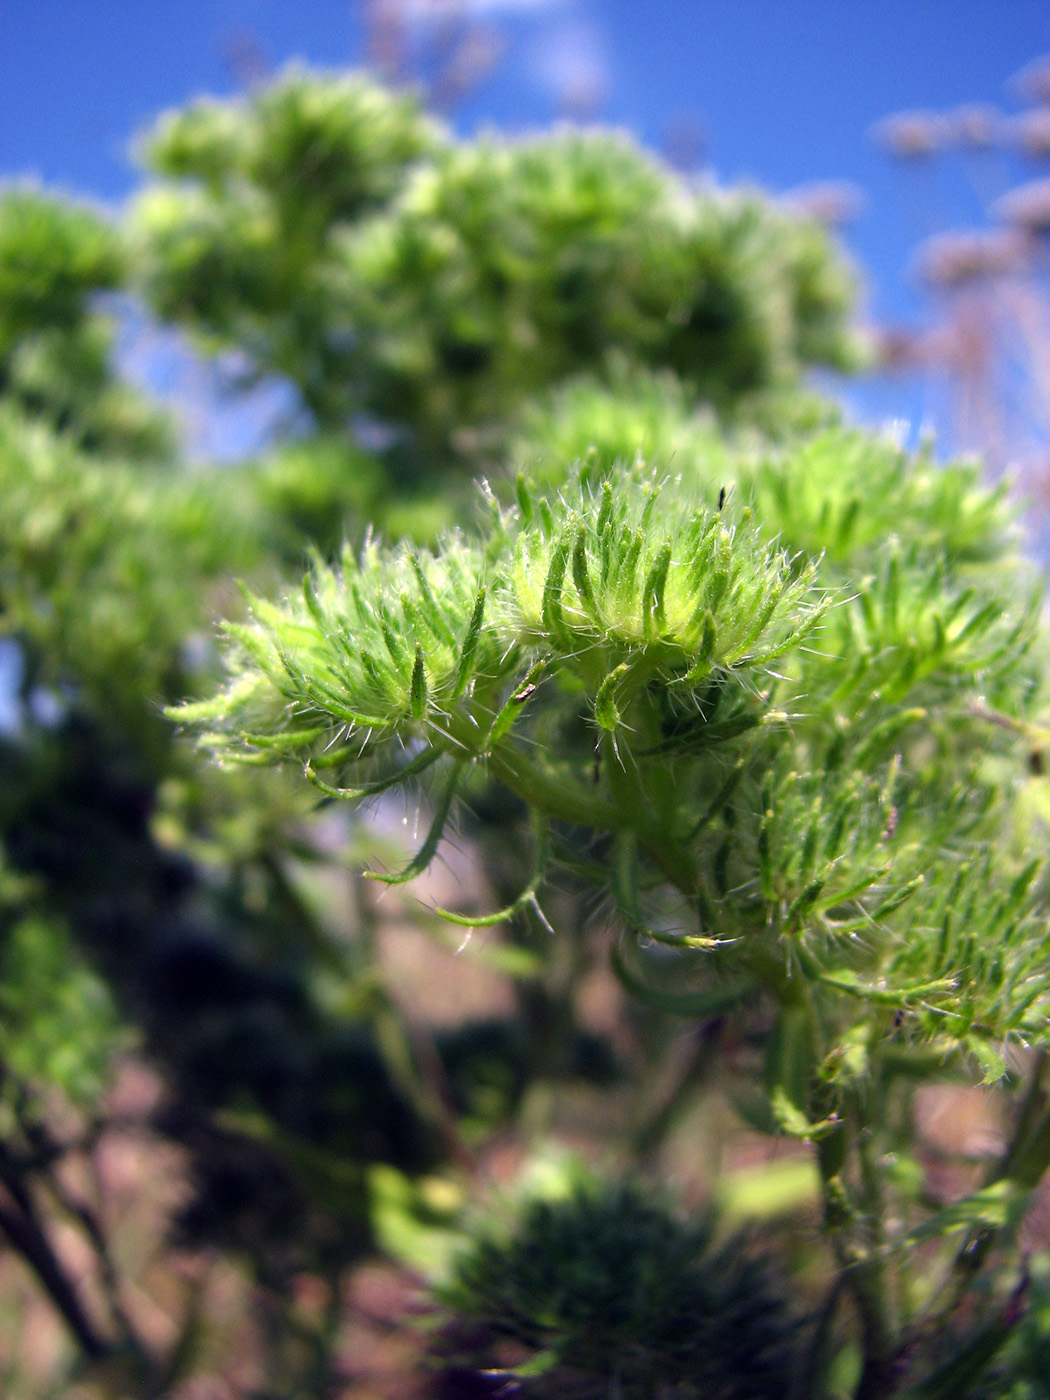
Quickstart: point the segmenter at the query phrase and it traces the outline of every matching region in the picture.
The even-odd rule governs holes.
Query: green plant
[[[726,409],[745,393],[796,382],[802,364],[855,364],[859,342],[847,324],[854,279],[822,229],[752,194],[688,191],[656,160],[621,135],[567,131],[518,141],[495,137],[460,144],[424,118],[412,98],[387,94],[366,78],[316,75],[292,69],[245,101],[205,102],[164,118],[142,147],[145,162],[162,180],[139,197],[129,231],[139,287],[157,313],[187,327],[210,351],[234,347],[247,357],[248,377],[278,373],[293,383],[314,426],[344,434],[363,413],[380,422],[392,442],[386,458],[404,482],[495,460],[515,415],[540,390],[584,369],[602,374],[610,357],[678,372],[696,393]]]
[[[118,231],[96,213],[28,187],[15,187],[0,194],[0,383],[7,397],[90,449],[155,460],[170,454],[174,447],[169,423],[139,394],[118,379],[111,368],[114,334],[113,321],[99,307],[100,294],[117,292],[126,282],[127,268]]]
[[[448,1363],[464,1359],[515,1380],[520,1394],[538,1397],[599,1397],[704,1396],[716,1400],[767,1400],[788,1394],[798,1343],[798,1322],[774,1284],[768,1262],[752,1256],[741,1237],[716,1239],[712,1220],[685,1220],[650,1190],[627,1182],[615,1186],[583,1177],[560,1199],[527,1199],[497,1221],[483,1223],[436,1295],[455,1323],[438,1348]],[[500,1350],[520,1351],[520,1359],[499,1365]]]
[[[207,1312],[190,1296],[165,1347],[148,1344],[104,1218],[68,1186],[111,1128],[103,1087],[117,1052],[147,1058],[163,1089],[148,1132],[185,1154],[184,1204],[169,1224],[202,1271],[236,1261],[256,1324],[258,1382],[285,1399],[337,1389],[349,1274],[380,1253],[437,1269],[501,1149],[520,1155],[559,1131],[566,1097],[596,1149],[654,1185],[580,1189],[569,1204],[526,1211],[521,1236],[481,1238],[472,1312],[529,1230],[555,1232],[571,1279],[554,1349],[577,1370],[606,1267],[663,1290],[605,1331],[595,1386],[747,1395],[747,1344],[706,1322],[665,1370],[661,1326],[693,1289],[780,1326],[777,1299],[730,1245],[671,1218],[656,1183],[675,1144],[707,1163],[689,1182],[735,1202],[730,1121],[791,1144],[794,1178],[818,1183],[820,1222],[796,1190],[794,1223],[758,1227],[799,1293],[796,1334],[766,1378],[795,1397],[955,1396],[1013,1367],[1025,1294],[1017,1224],[1050,1155],[1046,1080],[1045,874],[1030,858],[1045,831],[1045,645],[1036,578],[1021,555],[1008,502],[977,473],[845,428],[837,410],[801,385],[807,365],[856,363],[849,270],[824,230],[755,193],[690,189],[627,139],[596,132],[454,142],[409,99],[359,78],[293,71],[235,101],[201,103],[165,118],[141,148],[156,179],[113,225],[49,197],[17,191],[0,201],[0,626],[19,673],[0,741],[1,1177],[12,1203],[0,1226],[68,1325],[96,1394],[168,1394],[209,1365]],[[292,437],[221,473],[184,460],[162,420],[111,368],[100,293],[137,294],[208,354],[234,353],[238,383],[281,377],[295,402]],[[992,1084],[1012,1125],[1002,1152],[952,1193],[939,1190],[915,1121],[916,1091],[947,1081]],[[373,896],[450,859],[475,887],[429,911]],[[445,981],[456,1003],[469,959],[489,970],[496,994],[449,1020],[434,1010]],[[400,870],[407,794],[430,827]],[[94,1280],[82,1288],[62,1243],[76,1227]],[[227,687],[210,626],[227,616]],[[163,717],[173,712],[201,738],[202,756]],[[427,938],[460,960],[429,967]],[[376,829],[346,813],[375,807]],[[400,964],[389,945],[418,938]]]
[[[678,451],[672,479],[646,463],[570,470],[556,493],[536,494],[521,477],[514,507],[491,506],[487,524],[430,552],[372,545],[333,568],[317,564],[300,594],[277,606],[253,599],[251,620],[228,628],[233,679],[222,696],[176,715],[210,727],[202,742],[235,760],[296,759],[324,795],[357,801],[426,775],[434,793],[431,831],[404,871],[372,873],[384,881],[408,881],[432,861],[466,773],[478,766],[527,805],[536,822],[535,872],[511,907],[481,923],[540,906],[550,861],[601,887],[627,934],[613,955],[627,986],[678,1012],[710,1017],[747,1005],[771,1008],[764,1060],[739,1086],[754,1121],[814,1145],[822,1181],[825,1237],[839,1269],[827,1307],[852,1296],[863,1354],[857,1396],[953,1393],[922,1362],[963,1305],[932,1301],[910,1272],[921,1242],[970,1231],[957,1271],[1008,1239],[1048,1156],[1038,1065],[1013,1141],[985,1187],[938,1215],[898,1168],[908,1149],[907,1084],[946,1072],[1020,1082],[1019,1059],[1045,1043],[1049,997],[1041,873],[1024,848],[1029,761],[1042,744],[1043,650],[1034,580],[1017,550],[1003,497],[980,486],[971,469],[911,461],[893,445],[837,429],[777,447]]]

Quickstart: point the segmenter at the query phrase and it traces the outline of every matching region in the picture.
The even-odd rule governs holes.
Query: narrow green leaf
[[[417,643],[411,681],[410,696],[410,712],[413,718],[417,720],[423,719],[426,713],[427,703],[427,685],[422,647]]]
[[[664,624],[664,599],[667,580],[672,557],[672,549],[670,543],[665,543],[660,548],[647,575],[643,589],[643,625],[646,637],[650,639],[657,637]]]
[[[1006,1228],[1019,1220],[1027,1207],[1031,1192],[1007,1180],[1000,1180],[946,1206],[908,1234],[904,1244],[910,1248],[929,1240],[944,1238],[952,1234],[977,1228],[998,1230]]]
[[[523,523],[527,525],[532,521],[534,513],[532,498],[524,474],[519,472],[516,479],[516,495],[519,512]]]
[[[841,1124],[837,1115],[818,1122],[812,1122],[793,1104],[782,1086],[776,1086],[770,1096],[770,1104],[773,1115],[778,1127],[789,1136],[806,1141],[814,1142],[826,1137],[837,1130]]]
[[[607,479],[602,485],[601,504],[596,525],[596,533],[599,538],[603,537],[609,526],[613,516],[614,499],[612,485]]]
[[[717,625],[713,614],[709,608],[705,608],[700,643],[696,659],[693,665],[685,675],[675,680],[672,684],[677,688],[691,688],[703,682],[711,673],[718,632]]]
[[[681,950],[688,949],[711,951],[731,945],[738,940],[714,936],[681,934],[658,929],[647,923],[640,908],[638,889],[639,883],[639,863],[637,842],[632,833],[618,833],[615,842],[610,884],[612,895],[619,911],[627,924],[643,937],[667,947]]]
[[[629,674],[631,669],[629,663],[623,662],[615,668],[606,676],[598,690],[594,701],[595,719],[600,728],[610,732],[618,729],[622,721],[622,717],[617,701],[616,692]]]
[[[450,648],[454,648],[456,644],[455,637],[435,599],[418,556],[413,551],[408,557],[416,579],[425,615],[432,631]]]
[[[472,678],[471,674],[481,634],[486,600],[486,587],[482,584],[478,590],[460,653],[452,688],[452,698],[457,698],[465,691]]]
[[[563,589],[565,576],[569,561],[570,549],[569,532],[565,529],[556,541],[552,551],[542,597],[541,614],[544,625],[550,634],[560,641],[564,641],[568,634],[563,622]]]
[[[305,603],[309,612],[323,632],[328,630],[328,623],[317,596],[312,576],[308,574],[303,579],[303,595]]]
[[[402,785],[408,780],[423,772],[444,755],[441,749],[428,748],[408,763],[386,776],[354,787],[338,787],[327,784],[317,777],[313,762],[307,763],[304,769],[305,775],[310,782],[327,796],[341,800],[360,801],[376,796],[394,787]]]
[[[572,557],[572,568],[573,580],[582,605],[593,621],[600,622],[600,615],[589,576],[586,547],[586,527],[581,524],[577,531]]]
[[[418,876],[428,867],[435,855],[446,825],[461,774],[463,765],[457,764],[452,770],[445,788],[440,796],[429,831],[422,847],[410,863],[399,873],[392,875],[366,870],[365,877],[390,885],[407,883]]]
[[[874,726],[865,740],[858,748],[855,761],[858,767],[866,767],[877,761],[883,751],[891,747],[906,729],[926,718],[928,711],[921,707],[914,707],[889,716]]]
[[[330,732],[330,726],[326,725],[296,730],[284,730],[273,733],[256,733],[243,731],[238,735],[244,742],[258,748],[274,749],[289,752],[293,750],[306,748],[315,743]]]
[[[499,911],[481,916],[468,916],[435,906],[434,912],[447,922],[466,928],[491,927],[508,921],[525,908],[535,904],[538,891],[545,879],[549,850],[549,822],[542,818],[537,818],[537,848],[533,874],[528,884],[512,903]]]
[[[489,751],[505,737],[537,689],[538,684],[548,664],[545,659],[533,664],[522,683],[516,682],[512,693],[498,712],[486,737],[485,750]]]

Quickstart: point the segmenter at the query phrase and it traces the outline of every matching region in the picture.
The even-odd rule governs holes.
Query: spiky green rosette
[[[642,946],[622,945],[615,956],[622,980],[678,1011],[706,1014],[764,990],[781,1008],[768,1077],[779,1126],[806,1137],[829,1131],[844,1078],[864,1073],[875,1044],[962,1046],[996,1076],[1004,1042],[1044,1039],[1050,998],[1037,870],[1014,856],[1014,810],[1029,750],[1040,741],[1038,612],[1001,497],[978,486],[972,471],[909,460],[890,444],[835,430],[789,447],[705,453],[702,434],[676,459],[677,476],[661,483],[641,462],[603,477],[596,465],[570,473],[557,499],[538,499],[523,481],[513,509],[492,508],[489,527],[474,538],[455,537],[434,555],[370,545],[335,568],[316,565],[301,595],[276,606],[256,599],[250,624],[230,628],[232,683],[214,702],[181,710],[182,721],[214,726],[202,741],[231,759],[297,759],[326,795],[364,799],[433,770],[436,815],[421,851],[396,880],[412,878],[432,859],[465,772],[477,764],[528,804],[539,823],[538,870],[518,904],[536,900],[550,848],[570,859],[569,829],[600,835],[598,858],[579,872],[603,884]]]
[[[341,796],[373,795],[444,759],[449,774],[426,856],[432,855],[461,770],[480,761],[545,818],[633,835],[675,882],[691,883],[692,858],[681,820],[694,824],[687,791],[674,798],[673,748],[701,749],[782,719],[758,689],[769,665],[813,631],[829,602],[814,584],[814,568],[765,543],[751,518],[732,522],[714,506],[699,505],[681,482],[657,486],[638,469],[619,489],[579,474],[554,509],[522,486],[515,510],[494,514],[487,540],[451,539],[438,555],[368,545],[358,561],[346,554],[337,570],[317,565],[299,597],[277,607],[254,599],[252,623],[227,629],[234,643],[232,684],[217,700],[177,712],[184,722],[220,721],[221,729],[202,741],[248,761],[297,755],[317,783],[320,769],[352,774],[352,785],[323,789]],[[552,725],[582,713],[594,723],[580,752],[569,740],[537,746]],[[594,782],[595,743],[611,759]],[[623,784],[642,783],[634,806]]]
[[[716,1244],[711,1220],[685,1220],[640,1186],[583,1180],[566,1199],[529,1201],[510,1220],[489,1224],[458,1260],[437,1298],[458,1325],[451,1328],[444,1345],[458,1363],[500,1374],[498,1359],[509,1347],[522,1354],[518,1365],[503,1363],[502,1375],[518,1394],[541,1400],[642,1400],[662,1394],[685,1400],[781,1400],[789,1394],[793,1360],[800,1352],[798,1322],[774,1287],[766,1264],[749,1256],[737,1237]]]

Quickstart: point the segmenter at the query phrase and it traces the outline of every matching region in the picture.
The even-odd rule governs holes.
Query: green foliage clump
[[[937,463],[926,449],[913,458],[888,442],[866,434],[829,431],[811,434],[803,442],[774,453],[760,452],[741,483],[754,498],[756,511],[765,519],[775,521],[789,545],[812,554],[824,553],[834,565],[849,571],[874,558],[890,537],[935,561],[943,558],[959,573],[972,566],[1010,559],[1022,542],[1005,486],[984,490],[976,462]]]
[[[342,438],[325,438],[290,443],[250,464],[230,469],[230,485],[221,478],[215,482],[235,509],[238,498],[255,502],[258,513],[258,533],[275,552],[298,570],[308,546],[327,558],[337,557],[349,533],[358,528],[358,523],[381,511],[390,512],[392,503],[383,497],[385,474],[377,461]]]
[[[717,463],[724,451],[724,435],[710,411],[698,411],[694,398],[674,373],[645,371],[623,361],[610,361],[605,383],[588,376],[574,377],[527,405],[520,414],[517,432],[509,447],[509,459],[539,487],[557,487],[572,464],[586,462],[594,473],[610,474],[639,457],[650,462],[668,472],[681,450],[695,456],[701,443],[709,461],[711,482],[719,478]],[[728,480],[728,461],[723,472]]]
[[[347,237],[344,282],[351,318],[375,368],[368,406],[379,416],[409,423],[421,439],[453,442],[473,425],[490,431],[547,384],[587,369],[601,372],[609,358],[624,354],[635,364],[673,369],[689,382],[693,393],[724,405],[743,392],[796,379],[802,363],[812,358],[850,360],[842,322],[851,297],[849,277],[822,234],[808,226],[802,233],[766,200],[730,194],[685,194],[663,169],[621,137],[569,132],[516,143],[497,142],[450,149],[418,171],[397,205]],[[818,305],[796,297],[796,267],[789,253],[795,236],[816,238],[823,246],[827,285]],[[819,319],[838,330],[816,357],[816,338],[806,339],[807,321]]]
[[[182,477],[86,452],[7,404],[0,409],[0,496],[5,504],[0,522],[0,628],[26,645],[38,683],[72,695],[126,730],[148,728],[158,700],[185,692],[193,667],[182,643],[207,623],[201,595],[203,579],[218,579],[234,558],[243,572],[253,565],[256,546],[247,529],[250,507],[223,499],[206,478]]]
[[[360,76],[315,73],[293,66],[272,84],[258,90],[248,101],[204,101],[165,115],[139,144],[144,165],[175,180],[205,180],[213,192],[233,196],[232,183],[268,188],[287,226],[318,236],[320,227],[302,228],[304,218],[326,225],[359,216],[363,211],[385,203],[400,189],[406,168],[430,150],[440,138],[438,129],[411,95],[396,94]]]
[[[941,468],[840,427],[768,445],[748,429],[711,447],[710,429],[677,416],[674,476],[664,481],[640,459],[618,465],[605,445],[544,494],[520,477],[514,507],[490,506],[489,522],[429,553],[375,546],[312,574],[302,596],[277,605],[255,601],[250,623],[229,628],[233,681],[217,700],[182,710],[182,719],[209,726],[204,745],[252,762],[297,759],[325,795],[357,800],[440,770],[429,836],[397,881],[411,879],[433,860],[463,777],[477,768],[531,809],[539,831],[533,876],[512,905],[483,924],[542,902],[552,862],[602,891],[626,932],[612,954],[615,970],[628,989],[677,1014],[770,1017],[760,1064],[741,1076],[739,1103],[751,1124],[815,1144],[828,1231],[843,1260],[873,1247],[904,1259],[913,1241],[964,1228],[995,1232],[1017,1216],[1050,1155],[1048,1136],[1027,1126],[994,1177],[994,1188],[939,1219],[919,1193],[904,1191],[892,1224],[880,1217],[885,1182],[868,1148],[873,1103],[892,1104],[892,1086],[934,1067],[1001,1082],[1020,1048],[1049,1046],[1046,879],[1027,849],[1024,797],[1045,735],[1045,646],[1038,598],[1001,493],[981,486],[969,466]],[[888,1264],[843,1276],[863,1317],[874,1317],[857,1394],[879,1394],[903,1340],[883,1314]]]
[[[447,1349],[454,1351],[457,1332],[468,1340],[458,1360],[478,1368],[495,1366],[520,1394],[532,1397],[619,1397],[638,1400],[660,1393],[683,1400],[777,1400],[788,1395],[798,1347],[798,1324],[764,1261],[751,1256],[740,1237],[717,1240],[712,1220],[686,1220],[641,1185],[583,1180],[564,1198],[530,1200],[496,1224],[485,1225],[453,1265],[451,1278],[436,1293],[458,1324]],[[517,1363],[497,1362],[509,1347],[522,1353]]]
[[[355,337],[330,289],[338,258],[335,245],[340,228],[390,200],[404,184],[409,167],[435,145],[440,135],[411,97],[392,94],[364,78],[316,75],[294,69],[247,101],[203,102],[165,117],[141,145],[144,162],[170,181],[143,194],[135,212],[132,243],[140,283],[150,304],[161,316],[185,325],[213,346],[241,350],[260,373],[281,373],[297,386],[308,409],[323,427],[343,422]]]
[[[141,196],[135,213],[133,246],[144,296],[161,315],[190,327],[208,347],[243,350],[256,373],[279,373],[294,382],[317,426],[346,431],[361,413],[380,420],[393,435],[402,472],[412,460],[440,469],[451,456],[490,459],[513,416],[537,391],[572,373],[603,370],[610,357],[676,370],[700,394],[727,408],[741,393],[795,382],[806,363],[854,364],[856,347],[847,325],[853,278],[822,229],[756,195],[689,192],[624,136],[567,131],[515,142],[495,137],[458,145],[426,121],[410,98],[391,96],[364,78],[325,78],[294,70],[247,101],[202,103],[166,118],[143,146],[146,163],[166,180]]]
[[[0,389],[33,416],[39,417],[87,448],[139,458],[169,456],[174,445],[166,418],[112,371],[113,323],[98,307],[99,294],[118,291],[125,283],[127,268],[119,231],[95,212],[28,188],[13,188],[0,195]]]
[[[89,296],[96,291],[116,289],[122,279],[119,243],[113,230],[96,214],[33,190],[14,188],[4,193],[0,223],[0,264],[3,316],[0,346],[7,357],[18,340],[48,325],[69,331],[77,326],[84,317]]]
[[[918,548],[933,559],[945,554],[955,568],[1015,558],[1024,543],[1006,487],[983,489],[979,464],[973,461],[937,462],[928,444],[913,456],[884,436],[844,428],[835,404],[795,391],[740,401],[731,425],[720,424],[674,373],[640,372],[620,360],[605,383],[585,377],[570,380],[530,404],[519,420],[511,460],[539,487],[555,491],[574,464],[586,462],[592,473],[613,476],[640,455],[657,473],[683,474],[703,492],[734,491],[789,548],[820,557],[846,573],[862,568],[889,537]]]
[[[2,1018],[0,1053],[5,1075],[0,1080],[0,1103],[5,1094],[57,1090],[78,1107],[90,1107],[109,1080],[113,1056],[129,1042],[106,984],[88,964],[66,928],[32,915],[11,922],[0,939],[0,1011]]]
[[[562,520],[522,485],[519,507],[498,517],[484,546],[454,538],[439,555],[369,545],[358,562],[348,552],[339,571],[318,566],[287,614],[255,599],[256,622],[231,630],[241,649],[240,674],[225,697],[183,711],[186,720],[214,715],[231,719],[240,742],[233,756],[311,752],[312,771],[349,762],[358,769],[421,740],[425,746],[411,760],[412,772],[448,756],[457,769],[476,760],[522,769],[514,730],[541,678],[548,674],[568,696],[589,696],[597,726],[616,744],[622,710],[633,703],[646,706],[648,728],[694,714],[693,692],[715,671],[744,672],[768,663],[814,628],[826,604],[813,590],[812,568],[794,572],[789,559],[761,543],[749,521],[727,527],[716,509],[695,506],[691,493],[642,481],[640,472],[635,491],[617,496],[607,481],[595,491],[584,474],[568,487]],[[561,785],[539,770],[521,781],[542,783],[555,805],[552,815],[596,816],[598,825],[626,823],[626,814],[613,818],[600,792],[586,792],[568,767]],[[398,766],[392,775],[370,777],[365,785],[377,792],[403,772]]]

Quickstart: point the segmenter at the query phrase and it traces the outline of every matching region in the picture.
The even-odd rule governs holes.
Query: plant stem
[[[0,1200],[0,1230],[35,1273],[86,1357],[94,1361],[101,1361],[111,1354],[113,1344],[102,1336],[89,1317],[72,1281],[69,1277],[37,1217],[36,1211],[28,1190],[5,1152],[0,1165],[0,1178],[10,1198],[10,1205]]]
[[[831,1151],[831,1139],[822,1140],[817,1153],[824,1205],[824,1225],[838,1264],[842,1283],[850,1292],[860,1325],[863,1367],[852,1400],[881,1400],[896,1389],[895,1360],[898,1338],[889,1294],[885,1263],[880,1254],[883,1236],[881,1189],[870,1153],[870,1143],[862,1140],[866,1118],[856,1111],[848,1115],[855,1127],[855,1149],[857,1154],[864,1215],[859,1217],[847,1198],[843,1175],[845,1151]],[[856,1238],[860,1226],[861,1239]]]
[[[884,1203],[881,1185],[872,1155],[870,1138],[862,1126],[857,1133],[857,1152],[865,1212],[864,1231],[866,1237],[863,1256],[851,1271],[848,1280],[861,1321],[864,1350],[864,1361],[854,1400],[878,1400],[896,1389],[896,1354],[898,1349],[899,1331],[895,1321],[890,1280],[885,1258]]]

